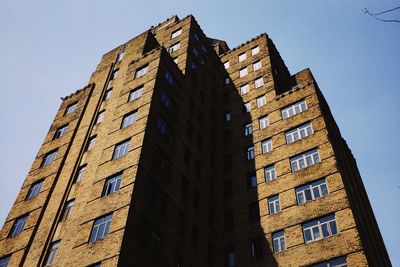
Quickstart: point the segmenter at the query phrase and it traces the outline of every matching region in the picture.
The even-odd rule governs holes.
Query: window
[[[51,164],[55,159],[57,152],[56,150],[49,152],[45,155],[41,164],[41,167],[45,167]]]
[[[185,217],[182,211],[180,210],[179,210],[176,222],[177,231],[180,235],[184,235],[185,229]]]
[[[230,112],[225,112],[224,115],[224,121],[227,122],[231,121],[231,116]]]
[[[188,193],[188,186],[189,182],[187,178],[184,176],[182,176],[181,179],[181,191],[182,195],[186,197]]]
[[[259,108],[264,105],[266,104],[266,100],[265,96],[260,96],[262,97],[258,97],[257,100],[257,107]]]
[[[199,37],[198,37],[197,33],[194,33],[194,37],[196,41],[199,41]]]
[[[195,190],[194,189],[193,196],[193,208],[196,210],[200,209],[199,208],[199,200],[200,202],[199,197],[200,199],[199,193]]]
[[[110,80],[114,80],[117,76],[118,78],[119,73],[119,69],[115,69],[117,70],[112,71],[110,78]]]
[[[262,154],[265,154],[271,152],[273,148],[272,147],[272,140],[270,139],[266,139],[261,142]]]
[[[96,123],[97,124],[103,121],[105,113],[105,110],[103,110],[99,112],[97,116]]]
[[[27,194],[26,199],[27,200],[31,199],[38,195],[40,192],[41,188],[43,184],[43,179],[32,184]]]
[[[149,66],[147,65],[145,65],[141,67],[136,70],[135,77],[133,78],[137,79],[141,77],[147,73],[149,68]]]
[[[240,87],[241,96],[242,95],[243,95],[249,92],[249,84],[246,84]]]
[[[125,115],[124,116],[122,120],[121,127],[119,128],[125,128],[133,124],[134,122],[135,124],[137,111],[136,109],[135,111],[133,111]]]
[[[257,46],[253,48],[252,47],[251,52],[252,56],[253,56],[259,53],[260,51],[259,46]]]
[[[303,224],[302,226],[305,242],[308,243],[316,241],[336,234],[338,233],[338,227],[337,229],[336,219],[334,214],[331,214],[309,222]]]
[[[162,190],[151,181],[149,181],[145,188],[145,193],[144,197],[146,202],[152,205],[153,209],[154,208],[164,216],[166,211],[168,198],[167,196]]]
[[[172,53],[176,51],[180,48],[180,43],[178,43],[180,42],[176,43],[168,48],[168,52]]]
[[[96,136],[92,136],[91,138],[90,136],[88,143],[86,151],[88,151],[92,150],[93,146],[94,147],[96,140]]]
[[[283,231],[279,231],[272,234],[273,244],[273,248],[275,253],[278,253],[283,251],[287,249],[286,248],[284,233]]]
[[[67,115],[75,111],[77,107],[77,103],[78,104],[76,101],[75,103],[73,103],[67,106],[66,110],[64,114],[65,115]]]
[[[237,264],[235,264],[236,260],[235,259],[235,255],[234,248],[229,248],[225,250],[225,267],[233,267]]]
[[[268,198],[269,213],[271,214],[274,214],[280,211],[280,206],[279,195],[275,195]]]
[[[224,182],[224,198],[229,198],[233,196],[233,184],[232,180],[231,180]]]
[[[251,111],[251,106],[250,102],[248,102],[244,104],[244,112],[247,113]]]
[[[261,77],[255,80],[255,88],[258,88],[264,85],[264,82],[263,77]]]
[[[196,47],[194,47],[193,50],[194,55],[197,57],[198,57],[198,51]]]
[[[112,214],[110,214],[105,216],[97,218],[94,222],[89,240],[89,242],[93,242],[104,238],[105,237],[109,234],[110,227],[112,220]]]
[[[326,261],[311,265],[310,267],[345,267],[349,266],[347,264],[346,257],[341,257],[339,258],[333,259]]]
[[[276,177],[275,169],[274,165],[270,165],[264,168],[265,181],[267,181],[265,182],[271,181],[277,178]]]
[[[106,179],[102,195],[103,197],[111,194],[120,190],[121,179],[122,177],[122,173],[121,173],[114,175]]]
[[[165,91],[162,91],[161,96],[161,101],[164,106],[164,107],[169,108],[171,105],[171,101],[169,96],[168,95]]]
[[[285,134],[286,138],[287,144],[289,144],[298,140],[304,138],[313,134],[313,130],[311,124],[312,123],[306,123],[286,132]]]
[[[167,133],[168,129],[167,122],[166,124],[165,120],[160,117],[158,117],[157,120],[156,126],[159,132],[163,135],[165,135]]]
[[[252,125],[253,124],[249,123],[245,125],[245,136],[251,135],[252,133]]]
[[[319,162],[320,162],[320,160],[317,147],[313,149],[303,153],[290,158],[290,162],[292,170],[292,172],[294,172],[313,165]]]
[[[101,267],[101,262],[97,262],[97,263],[92,264],[86,267]]]
[[[9,237],[13,237],[19,234],[23,231],[25,224],[28,218],[28,214],[27,214],[20,217],[16,218],[10,231],[9,236]]]
[[[253,239],[251,242],[251,251],[253,259],[253,260],[257,260],[262,258],[264,254],[264,247],[263,240],[260,236],[259,238]]]
[[[168,83],[171,85],[174,83],[174,78],[170,71],[166,70],[168,71],[166,71],[164,76]]]
[[[246,58],[246,53],[243,53],[239,55],[238,60],[239,62],[244,61],[247,57]]]
[[[104,95],[103,97],[103,101],[105,101],[109,99],[112,95],[112,88],[106,90]]]
[[[245,77],[248,73],[247,67],[242,69],[239,71],[239,76],[240,78]]]
[[[224,64],[224,68],[227,69],[230,67],[229,61],[222,63]]]
[[[306,110],[307,108],[305,100],[302,100],[302,101],[295,103],[281,110],[281,114],[283,119],[285,119],[293,116]]]
[[[76,175],[75,181],[78,182],[82,180],[86,171],[87,167],[87,165],[83,165],[79,167]]]
[[[72,200],[68,200],[65,205],[62,217],[61,216],[61,221],[65,221],[69,216],[71,212],[73,207],[75,204],[75,199],[70,199]]]
[[[56,139],[59,138],[64,135],[67,131],[67,125],[62,125],[64,126],[59,127],[56,131],[54,135],[54,138],[52,139]]]
[[[308,184],[302,185],[304,186],[299,186],[296,190],[297,201],[299,205],[304,203],[307,202],[315,200],[321,197],[327,196],[329,194],[325,178],[323,178]]]
[[[11,258],[11,256],[6,256],[1,258],[0,259],[0,267],[7,267],[8,264]]]
[[[225,85],[229,85],[230,83],[230,79],[231,78],[227,77],[224,79]]]
[[[58,240],[53,242],[52,242],[46,258],[45,265],[46,266],[51,266],[53,263],[57,253],[57,251],[60,245],[60,240]]]
[[[131,91],[129,95],[128,102],[134,101],[135,100],[139,98],[143,93],[144,87],[142,86],[140,87],[135,89]]]
[[[131,139],[124,141],[118,144],[116,144],[112,158],[114,160],[119,158],[123,156],[129,152],[130,140]]]
[[[250,188],[256,188],[257,186],[257,180],[256,173],[248,173],[247,176],[247,187]]]
[[[125,54],[125,52],[120,52],[117,57],[117,62],[119,62],[124,58]]]
[[[251,146],[247,148],[247,160],[253,160],[255,155],[254,152],[254,146]]]
[[[261,69],[262,65],[261,66],[261,61],[256,61],[258,62],[253,63],[253,71],[257,71],[257,70]]]
[[[192,62],[191,65],[191,67],[193,70],[198,68],[197,67],[197,66],[195,62]]]
[[[269,121],[268,116],[264,116],[264,117],[259,118],[259,126],[260,130],[265,128],[269,125]]]
[[[171,39],[175,38],[180,35],[182,34],[182,28],[180,28],[178,29],[173,32],[172,31],[171,38]]]
[[[260,218],[259,207],[259,203],[257,202],[253,202],[248,205],[249,214],[249,218],[250,222],[258,221]]]

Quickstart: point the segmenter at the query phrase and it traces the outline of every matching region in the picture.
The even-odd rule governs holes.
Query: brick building
[[[0,233],[0,266],[164,266],[168,267],[199,266],[391,266],[390,261],[353,156],[342,137],[325,100],[308,68],[291,76],[270,38],[265,33],[231,50],[224,41],[207,38],[192,15],[182,19],[174,16],[105,54],[93,73],[87,86],[64,98],[57,114]]]

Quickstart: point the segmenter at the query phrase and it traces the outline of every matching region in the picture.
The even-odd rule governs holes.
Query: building
[[[328,106],[309,69],[291,75],[270,38],[265,33],[231,50],[224,41],[207,38],[192,15],[180,20],[174,16],[105,54],[93,73],[87,86],[64,98],[57,114],[0,233],[0,266],[142,266],[190,267],[278,266],[391,266],[390,261],[354,159],[333,118]]]

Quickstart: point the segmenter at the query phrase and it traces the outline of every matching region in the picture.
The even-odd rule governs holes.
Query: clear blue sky
[[[355,155],[366,188],[392,261],[394,266],[400,266],[400,182],[397,168],[400,151],[400,91],[400,24],[379,22],[363,14],[364,7],[377,11],[400,5],[399,1],[345,0],[268,0],[200,0],[138,1],[70,0],[66,1],[48,0],[0,0],[0,79],[1,83],[0,114],[0,170],[0,224],[2,224],[17,194],[61,102],[60,98],[86,85],[101,56],[108,51],[174,14],[183,17],[192,13],[208,36],[226,40],[230,47],[234,47],[263,32],[269,33],[292,74],[310,66],[329,104],[343,135]],[[392,16],[400,20],[400,10]]]

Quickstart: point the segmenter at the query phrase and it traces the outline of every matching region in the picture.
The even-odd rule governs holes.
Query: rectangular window
[[[261,66],[261,61],[256,61],[258,62],[253,63],[253,71],[257,71],[257,70],[261,69],[262,65]]]
[[[262,154],[265,154],[271,152],[273,148],[272,147],[272,140],[270,139],[266,139],[261,142]]]
[[[290,130],[285,133],[287,144],[289,144],[296,141],[311,135],[313,134],[312,124],[309,122]]]
[[[23,231],[25,225],[28,218],[28,214],[26,214],[20,217],[16,218],[11,229],[9,233],[9,237],[13,237],[19,234]]]
[[[243,61],[247,58],[246,53],[243,53],[239,55],[238,60],[239,62]]]
[[[9,262],[11,258],[11,256],[5,256],[1,258],[0,259],[0,267],[7,267]]]
[[[261,77],[255,80],[255,88],[258,88],[264,85],[264,82],[263,77]]]
[[[247,148],[247,160],[253,160],[255,155],[254,150],[254,146],[251,146]]]
[[[265,128],[269,125],[269,121],[268,116],[264,116],[264,117],[259,118],[259,126],[260,130],[264,129]]]
[[[224,68],[227,69],[230,67],[229,61],[222,63],[224,64]]]
[[[56,131],[53,138],[54,139],[60,138],[62,136],[67,132],[67,125],[62,125],[64,126],[59,127]]]
[[[248,173],[247,176],[247,187],[250,188],[256,188],[257,186],[257,180],[256,173]]]
[[[158,130],[162,135],[166,135],[168,130],[168,128],[167,124],[164,119],[160,118],[162,117],[157,117],[157,119],[156,126]]]
[[[246,102],[248,103],[244,103],[244,112],[247,113],[251,111],[251,106],[250,102]]]
[[[240,78],[245,77],[248,73],[247,67],[242,69],[239,71],[239,76]]]
[[[304,203],[307,202],[312,201],[317,199],[328,195],[329,194],[325,178],[323,178],[307,184],[297,187],[296,190],[297,201],[299,205]]]
[[[93,136],[89,138],[86,151],[88,151],[92,150],[95,144],[96,140],[96,136]]]
[[[51,164],[55,159],[57,152],[57,150],[56,150],[49,152],[45,155],[41,164],[41,167],[45,167]]]
[[[64,116],[69,114],[75,111],[77,107],[78,103],[76,102],[74,103],[73,103],[67,106],[67,107],[65,111]]]
[[[39,194],[42,186],[43,184],[43,179],[32,184],[30,188],[26,197],[26,200],[32,199],[33,198]]]
[[[229,85],[231,80],[230,79],[229,77],[226,77],[224,80],[225,85]]]
[[[137,110],[136,110],[124,115],[124,116],[122,120],[121,126],[120,128],[122,129],[127,127],[135,123],[136,119]]]
[[[171,72],[167,70],[164,75],[165,78],[170,85],[173,85],[174,83],[174,78]]]
[[[161,96],[161,103],[162,103],[164,107],[169,108],[170,108],[171,104],[171,102],[170,98],[166,92],[164,91],[162,91]]]
[[[106,179],[102,195],[103,197],[111,194],[120,190],[120,186],[122,177],[122,173],[121,173],[114,175]]]
[[[253,239],[251,242],[251,251],[253,260],[257,260],[263,258],[264,252],[264,245],[263,240],[260,236],[259,238]]]
[[[113,80],[118,77],[119,73],[119,69],[115,69],[117,70],[112,71],[110,78],[110,80]]]
[[[280,211],[280,206],[279,195],[275,195],[268,198],[269,214],[274,214]]]
[[[180,28],[178,29],[173,32],[172,31],[171,38],[172,39],[173,39],[182,34],[182,28]]]
[[[311,267],[346,267],[348,266],[347,261],[345,256],[343,257],[341,257],[337,258],[322,262],[315,264],[309,266]]]
[[[124,141],[115,145],[114,153],[113,154],[112,159],[114,160],[119,158],[123,156],[129,152],[130,140],[131,142],[130,138],[129,140]]]
[[[62,218],[61,216],[61,221],[65,221],[70,215],[73,208],[75,204],[75,199],[72,199],[67,201],[64,208]]]
[[[253,124],[249,123],[245,125],[245,136],[248,136],[252,134],[252,125]]]
[[[106,90],[104,95],[103,97],[103,101],[105,101],[109,99],[110,97],[111,99],[112,93],[112,88]]]
[[[259,46],[257,46],[253,48],[252,47],[251,52],[252,56],[253,56],[259,53],[260,51]]]
[[[103,110],[99,112],[97,116],[96,123],[97,124],[103,121],[105,113],[105,110]]]
[[[246,84],[240,87],[241,96],[242,95],[243,95],[249,92],[249,84]]]
[[[233,197],[233,184],[232,180],[231,180],[224,182],[224,197],[225,199]]]
[[[322,239],[332,236],[338,233],[338,227],[337,229],[336,219],[334,214],[331,214],[303,224],[302,226],[304,237],[306,243],[309,243]]]
[[[271,181],[277,178],[276,177],[275,169],[274,165],[270,165],[264,168],[265,181],[267,181],[265,182]]]
[[[134,101],[135,100],[139,98],[143,93],[144,87],[142,86],[140,87],[135,89],[131,91],[129,95],[128,102]]]
[[[168,50],[169,53],[172,53],[176,51],[180,48],[180,42],[179,42],[177,43],[176,43],[169,47]]]
[[[86,173],[87,165],[85,165],[87,164],[83,165],[79,167],[76,175],[75,182],[77,182],[81,181],[84,177],[85,171]]]
[[[198,68],[197,67],[197,66],[195,62],[192,62],[191,65],[191,67],[193,70]]]
[[[231,121],[231,113],[229,112],[225,112],[224,115],[224,121],[227,122]]]
[[[148,72],[149,68],[149,66],[147,65],[145,65],[137,69],[135,73],[135,77],[133,78],[137,79],[143,76]]]
[[[60,245],[60,240],[59,240],[52,242],[45,261],[45,265],[43,266],[51,266],[54,262],[54,260],[56,256],[58,249]]]
[[[193,50],[194,55],[197,57],[198,57],[198,51],[196,47],[194,47]]]
[[[254,222],[259,220],[260,219],[259,204],[258,202],[255,202],[248,204],[249,216],[249,218],[250,222]]]
[[[105,237],[109,234],[110,227],[112,220],[112,214],[110,214],[102,217],[96,218],[93,224],[92,230],[90,235],[89,242],[92,242],[103,239]]]
[[[125,52],[120,52],[117,57],[117,62],[123,61],[122,60],[124,57],[125,56]]]
[[[290,161],[292,172],[294,172],[313,165],[320,162],[320,160],[317,147],[313,149],[298,155],[294,156],[290,158]]]
[[[257,107],[259,108],[264,105],[266,104],[266,100],[265,96],[260,96],[262,97],[258,97],[257,100]]]
[[[272,234],[273,246],[274,252],[277,253],[281,252],[285,250],[286,250],[286,244],[285,240],[284,233],[283,231],[279,231]]]
[[[281,110],[281,114],[283,119],[285,119],[293,116],[306,110],[307,108],[305,100],[304,100],[297,102]]]
[[[235,267],[236,263],[235,257],[235,253],[234,248],[229,248],[225,250],[225,267]]]

